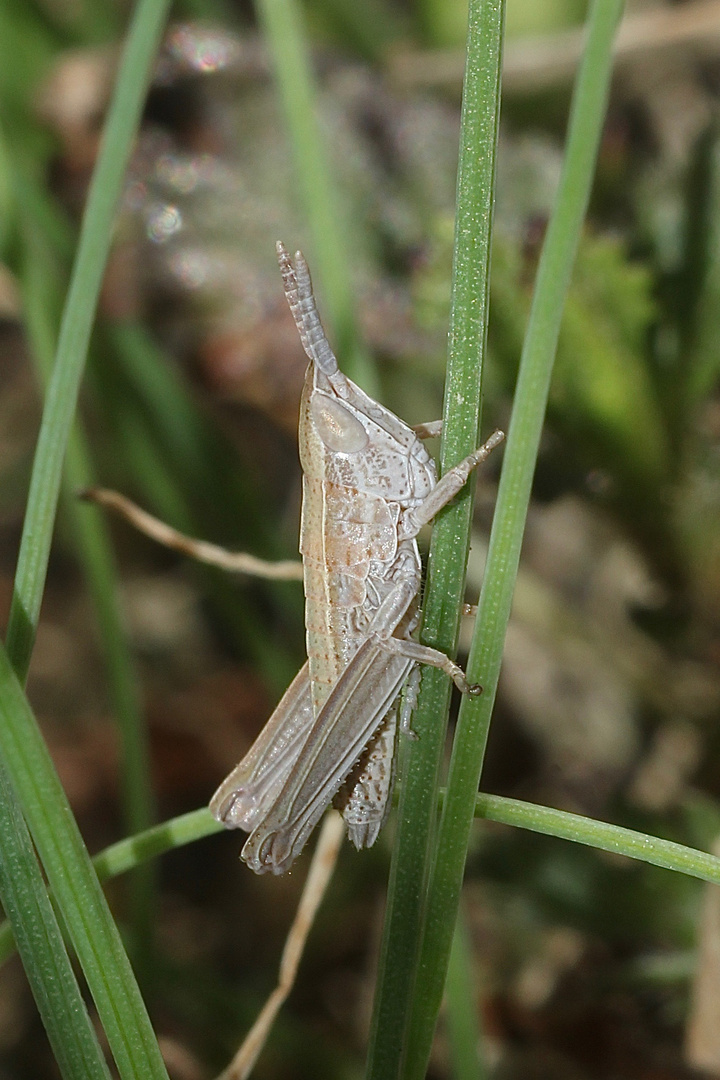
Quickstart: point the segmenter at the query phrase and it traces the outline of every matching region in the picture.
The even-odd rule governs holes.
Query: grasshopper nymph
[[[464,693],[480,693],[480,687],[468,685],[462,670],[443,653],[415,642],[411,636],[417,625],[421,569],[416,535],[460,491],[472,471],[504,437],[499,431],[440,480],[419,435],[437,432],[437,425],[418,433],[352,383],[340,370],[319,320],[306,261],[298,251],[293,261],[280,242],[276,247],[286,295],[309,361],[300,407],[299,448],[303,474],[303,499],[300,541],[306,602],[307,660],[246,756],[220,786],[209,804],[213,815],[229,828],[242,828],[250,833],[240,855],[255,872],[283,873],[290,867],[327,806],[334,800],[343,813],[350,838],[358,848],[372,846],[387,816],[392,786],[399,698],[402,688],[419,663],[442,668]],[[404,708],[400,727],[409,731],[409,708]]]

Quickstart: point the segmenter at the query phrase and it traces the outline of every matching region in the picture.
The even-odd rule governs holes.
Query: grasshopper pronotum
[[[443,653],[415,642],[411,636],[418,623],[421,564],[415,536],[461,489],[471,473],[504,438],[499,431],[438,481],[434,464],[420,438],[439,432],[438,423],[413,429],[365,393],[342,373],[319,320],[306,261],[298,251],[294,263],[280,242],[277,251],[286,296],[309,361],[300,407],[299,452],[304,476],[300,545],[306,601],[307,660],[247,754],[220,786],[209,803],[213,815],[228,828],[241,828],[250,833],[240,855],[256,873],[282,873],[290,867],[326,808],[334,801],[342,812],[350,839],[359,848],[372,846],[387,816],[394,775],[395,745],[401,690],[419,663],[442,668],[464,693],[480,693],[480,687],[469,685],[461,669]],[[117,496],[100,492],[99,501],[114,505],[152,535],[199,557],[233,568],[279,576],[278,572],[242,563],[243,556],[220,556],[207,544],[204,550],[138,512]],[[408,732],[413,694],[404,701],[400,727]]]

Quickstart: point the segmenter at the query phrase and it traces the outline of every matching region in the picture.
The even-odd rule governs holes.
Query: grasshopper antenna
[[[325,332],[320,319],[314,294],[309,269],[302,252],[296,251],[294,263],[282,242],[278,240],[276,248],[285,294],[305,351],[311,362],[336,386],[341,381],[343,386],[346,380],[340,369]]]

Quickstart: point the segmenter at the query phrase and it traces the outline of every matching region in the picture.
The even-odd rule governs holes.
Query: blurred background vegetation
[[[566,310],[483,789],[585,813],[710,850],[720,833],[720,2],[629,2],[594,192]],[[269,57],[249,3],[178,2],[157,66],[117,225],[82,406],[95,474],[183,530],[269,558],[291,556],[297,545],[299,486],[295,428],[305,360],[283,300],[273,253],[276,238],[314,255]],[[543,1080],[720,1076],[720,910],[713,886],[554,840],[486,823],[479,826],[466,880],[465,912],[489,1076]],[[308,0],[304,8],[317,79],[319,120],[340,196],[338,223],[368,380],[386,403],[411,423],[440,415],[450,290],[453,214],[466,9],[458,0]],[[8,607],[39,412],[39,373],[52,345],[127,8],[106,0],[5,0],[0,10],[0,596]],[[199,570],[117,526],[122,598],[148,730],[158,820],[201,806],[251,742],[303,657],[302,600],[297,585],[260,585]],[[138,972],[174,1078],[209,1078],[227,1061],[269,990],[308,858],[287,879],[257,879],[236,861],[241,838],[223,834],[162,858],[149,957]],[[559,173],[565,122],[585,5],[581,0],[509,0],[484,429],[507,422],[537,259]],[[131,819],[96,622],[84,583],[69,501],[61,518],[28,689],[91,851],[125,834]],[[256,1070],[259,1077],[360,1077],[362,1071],[392,823],[373,851],[359,855],[346,849],[292,997]],[[56,1075],[18,962],[0,968],[0,1077]],[[468,599],[478,594],[498,461],[480,477]],[[453,1075],[446,1031],[439,1030],[431,1076]],[[109,887],[121,921],[133,905],[125,881]]]

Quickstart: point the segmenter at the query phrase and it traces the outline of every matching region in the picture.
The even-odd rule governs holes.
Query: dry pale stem
[[[115,511],[142,533],[164,546],[207,564],[232,572],[238,572],[270,579],[302,580],[302,563],[295,560],[270,562],[242,552],[231,552],[221,547],[199,539],[188,537],[146,512],[124,496],[112,490],[100,488],[92,488],[82,492],[81,497]]]
[[[330,810],[325,816],[296,915],[286,940],[280,965],[278,985],[269,997],[253,1026],[232,1061],[220,1075],[217,1080],[245,1080],[250,1074],[265,1043],[278,1012],[293,987],[306,941],[321,902],[333,873],[344,834],[344,822],[338,811]]]

